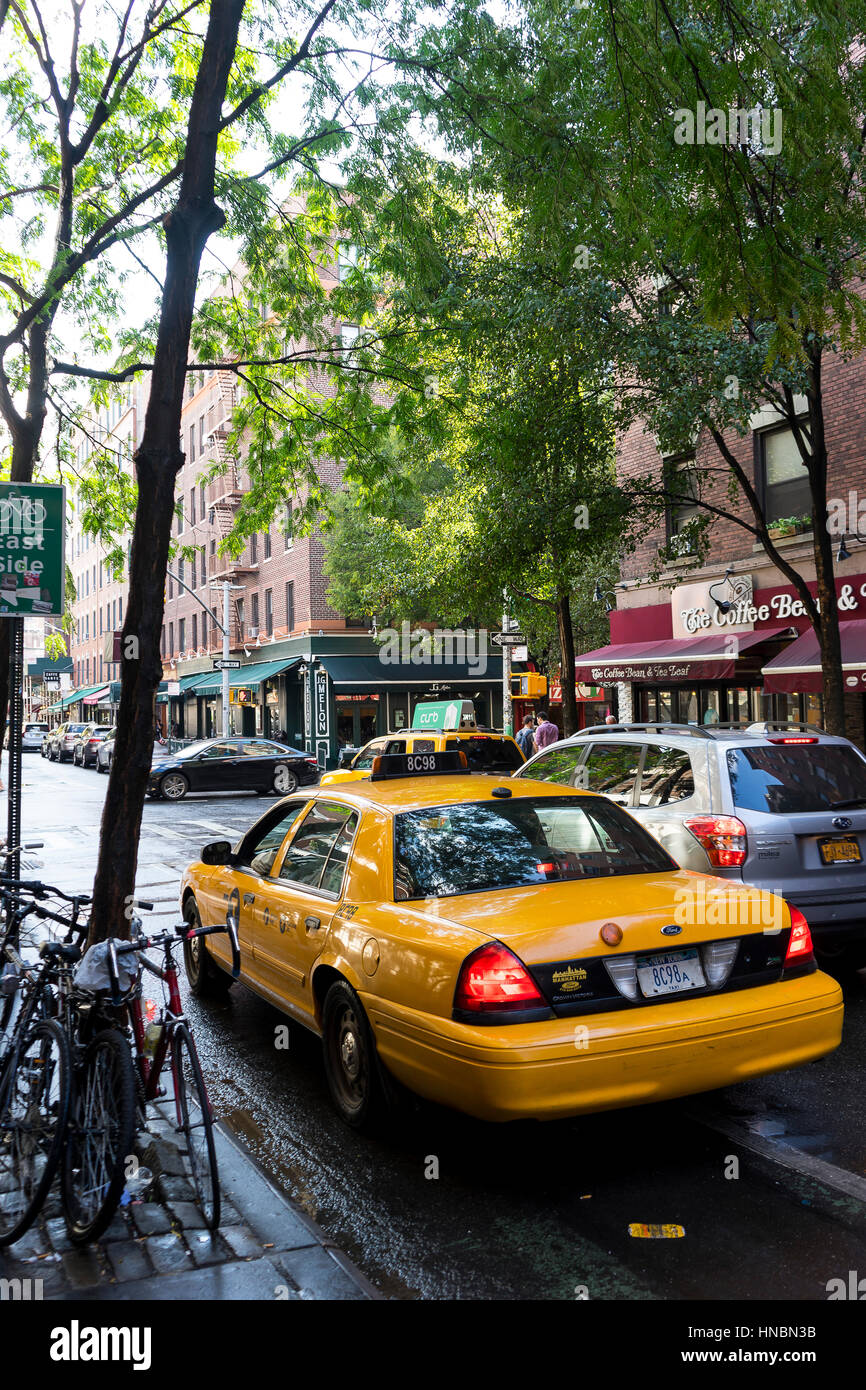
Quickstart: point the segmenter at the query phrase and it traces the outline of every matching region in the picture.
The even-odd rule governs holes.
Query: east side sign
[[[64,554],[65,488],[60,485],[0,483],[0,617],[47,616],[62,616],[64,600]]]

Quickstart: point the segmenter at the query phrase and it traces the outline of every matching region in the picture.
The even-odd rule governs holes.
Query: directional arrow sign
[[[518,632],[500,632],[491,635],[491,641],[495,644],[501,646],[519,646],[526,645],[527,641],[526,634]]]
[[[213,669],[218,670],[229,669],[227,670],[239,669],[241,665],[240,659],[230,659],[214,659],[213,664]]]

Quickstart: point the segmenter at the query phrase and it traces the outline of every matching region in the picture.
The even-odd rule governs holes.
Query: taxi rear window
[[[446,750],[459,750],[466,755],[470,771],[481,772],[511,772],[522,766],[524,760],[517,745],[509,739],[496,737],[480,737],[476,739],[447,739],[445,745]]]
[[[663,848],[637,823],[606,800],[583,797],[518,798],[507,801],[468,802],[405,812],[395,817],[395,900],[435,897],[554,882],[674,870],[677,866]]]

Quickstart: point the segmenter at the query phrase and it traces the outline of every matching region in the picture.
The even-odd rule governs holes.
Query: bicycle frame
[[[162,968],[144,956],[140,957],[142,967],[168,985],[169,999],[163,1010],[163,1029],[152,1058],[145,1055],[146,1029],[142,989],[138,990],[134,998],[129,1001],[128,1006],[135,1044],[135,1062],[140,1074],[146,1101],[153,1101],[163,1094],[159,1082],[170,1048],[172,1053],[172,1069],[174,1073],[175,1057],[172,1045],[174,1032],[179,1024],[186,1021],[179,989],[179,971],[171,951],[171,942],[164,943],[164,963]],[[178,1124],[182,1123],[179,1090],[175,1079],[174,1098]]]

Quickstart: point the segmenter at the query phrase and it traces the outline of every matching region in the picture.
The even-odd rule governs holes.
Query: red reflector
[[[813,955],[813,945],[809,925],[804,915],[795,906],[789,906],[792,931],[784,963],[785,968],[811,959]]]
[[[467,958],[462,965],[456,989],[454,1005],[456,1010],[480,1013],[504,1010],[516,1010],[543,1007],[546,1002],[523,964],[513,953],[500,943],[494,942],[480,948]]]
[[[540,873],[553,873],[555,870],[555,863],[550,862],[536,864],[536,871]]]
[[[691,818],[685,821],[685,825],[706,851],[711,867],[739,867],[745,862],[747,850],[746,825],[736,817],[724,815],[715,816],[708,815]]]
[[[818,742],[817,737],[797,736],[787,736],[785,737],[773,737],[768,739],[769,742],[776,744],[813,744]]]

